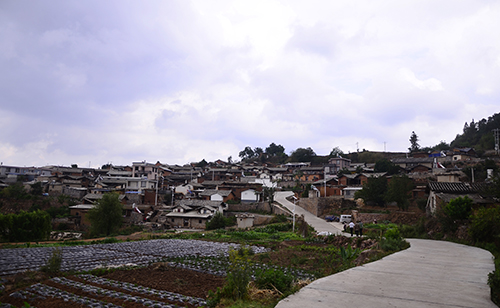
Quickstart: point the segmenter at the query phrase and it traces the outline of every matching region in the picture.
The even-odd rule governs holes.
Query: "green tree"
[[[363,186],[362,190],[355,193],[355,198],[361,198],[367,202],[372,202],[379,206],[385,206],[385,195],[387,191],[387,181],[386,177],[382,176],[383,177],[374,177],[368,178],[367,182]]]
[[[205,228],[207,230],[209,230],[222,229],[226,227],[226,220],[221,212],[216,212],[208,222],[206,223]]]
[[[463,220],[468,219],[471,213],[472,205],[474,201],[467,196],[460,197],[450,200],[444,207],[444,213],[452,219],[456,221],[457,220]]]
[[[312,160],[316,155],[312,148],[308,147],[309,148],[299,148],[294,151],[291,153],[291,157],[292,161],[297,162],[311,162]]]
[[[464,197],[459,197],[451,200],[445,205],[442,210],[438,215],[440,221],[443,226],[444,231],[447,232],[449,231],[454,232],[456,231],[459,225],[469,218],[471,212],[473,200],[466,196]]]
[[[338,146],[333,148],[329,155],[330,158],[335,157],[343,156],[345,155],[341,149]]]
[[[412,152],[418,151],[420,148],[420,146],[418,142],[419,141],[418,137],[414,131],[413,130],[409,140],[411,145],[410,146],[409,151]]]
[[[396,202],[399,209],[403,210],[407,210],[409,205],[410,193],[413,188],[413,182],[405,174],[400,176],[393,176],[391,180],[388,185],[387,193],[385,199],[388,202]]]
[[[255,147],[253,151],[254,151],[254,156],[256,157],[260,157],[264,154],[264,150],[260,147]]]
[[[264,201],[268,200],[270,205],[271,204],[274,202],[274,194],[276,189],[273,187],[264,187],[263,192],[265,200],[262,201]]]
[[[250,159],[254,158],[255,154],[253,149],[249,146],[248,145],[245,149],[239,152],[239,157],[242,159]]]
[[[387,159],[383,158],[385,159],[378,160],[375,164],[374,169],[375,172],[387,172],[387,175],[391,175],[399,173],[400,169],[399,166],[396,165]]]
[[[0,214],[0,237],[8,241],[13,242],[38,241],[48,239],[51,231],[51,219],[47,212],[39,210],[31,212],[22,211],[18,214],[5,214],[7,215]]]
[[[2,196],[8,199],[13,199],[20,200],[29,198],[29,196],[23,186],[22,182],[17,182],[12,184],[0,191],[1,196]]]
[[[265,153],[270,156],[280,156],[285,154],[285,148],[281,145],[277,145],[273,142],[265,149]]]
[[[108,193],[103,195],[103,198],[99,201],[97,205],[88,212],[87,216],[91,224],[91,233],[95,235],[99,235],[103,234],[107,236],[117,231],[120,227],[122,225],[123,217],[122,218],[123,206],[119,200],[119,195],[116,193]]]
[[[450,145],[444,141],[442,139],[439,144],[435,145],[432,149],[436,151],[441,151],[448,150],[450,149]]]

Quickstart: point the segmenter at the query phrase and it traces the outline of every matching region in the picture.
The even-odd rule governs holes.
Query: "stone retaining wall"
[[[331,196],[324,198],[326,197],[316,198],[318,197],[310,198],[301,198],[297,204],[299,206],[303,208],[316,216],[321,217],[328,215],[332,211],[338,211],[338,209],[351,206],[353,207],[355,206],[355,202],[351,200],[347,200],[340,196]]]
[[[228,206],[228,210],[230,211],[245,212],[252,211],[256,211],[271,212],[271,208],[268,202],[255,202],[249,203],[241,202],[243,203],[235,204],[229,204]]]

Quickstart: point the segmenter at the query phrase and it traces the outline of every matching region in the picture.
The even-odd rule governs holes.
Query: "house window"
[[[203,223],[202,222],[201,218],[199,221],[199,224]]]
[[[146,187],[146,182],[144,181],[141,182],[141,187]]]
[[[174,218],[172,218],[171,221],[174,222]]]

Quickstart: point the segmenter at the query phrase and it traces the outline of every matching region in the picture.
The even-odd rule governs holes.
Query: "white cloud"
[[[283,145],[288,153],[299,147],[311,147],[319,154],[328,154],[336,145],[346,152],[358,149],[382,150],[385,142],[388,151],[406,151],[412,130],[420,136],[422,146],[433,145],[443,140],[449,142],[461,131],[465,121],[487,117],[498,111],[500,68],[500,41],[494,29],[499,28],[500,3],[488,1],[466,2],[445,1],[437,3],[379,1],[260,1],[152,1],[147,4],[131,2],[54,2],[24,6],[15,1],[5,1],[0,9],[0,97],[0,138],[2,161],[11,164],[78,164],[129,163],[136,160],[160,161],[172,163],[233,158],[246,146],[266,148],[271,142]]]
[[[422,90],[435,91],[440,91],[444,90],[442,86],[440,81],[434,78],[430,78],[423,80],[418,79],[415,75],[410,69],[406,68],[401,68],[400,72],[404,79],[410,83],[414,86]]]

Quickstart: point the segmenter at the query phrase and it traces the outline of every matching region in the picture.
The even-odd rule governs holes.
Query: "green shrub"
[[[469,232],[473,240],[477,243],[495,243],[500,248],[500,208],[499,206],[491,208],[480,208],[476,213],[471,216],[471,222]]]
[[[257,232],[266,233],[270,234],[274,234],[280,232],[284,232],[291,231],[293,225],[288,222],[285,223],[270,224],[262,228],[258,228],[254,230]]]
[[[500,306],[500,260],[497,255],[497,257],[495,261],[495,271],[491,273],[489,273],[488,278],[488,285],[490,286],[491,298],[494,303],[498,306]]]
[[[270,222],[271,224],[276,223],[281,223],[288,222],[288,217],[282,214],[277,214],[279,215],[276,215],[272,218]]]
[[[345,249],[342,245],[340,248],[340,254],[344,263],[349,261],[349,260],[353,258],[358,254],[360,250],[357,248],[358,249],[353,249],[351,245],[348,245]]]
[[[68,206],[64,206],[56,207],[52,206],[46,210],[51,217],[54,218],[61,218],[70,216],[70,211]]]
[[[408,247],[409,243],[407,242],[402,238],[398,227],[394,227],[386,230],[384,235],[386,236],[382,238],[380,242],[380,248],[385,251],[397,251]]]
[[[462,222],[469,218],[471,211],[473,200],[466,196],[464,197],[459,197],[451,200],[444,206],[442,210],[438,212],[438,217],[442,225],[445,232],[455,232],[460,224]]]
[[[229,268],[225,284],[216,297],[220,297],[229,298],[235,300],[244,299],[248,299],[248,285],[251,279],[251,270],[250,255],[254,252],[250,249],[245,247],[241,247],[237,250],[231,249],[229,252]]]
[[[261,269],[257,271],[256,276],[255,283],[258,288],[263,289],[267,289],[272,290],[276,288],[278,290],[282,293],[285,294],[291,291],[292,287],[292,284],[294,280],[294,276],[290,274],[284,272],[280,269],[269,268],[267,269]]]
[[[427,234],[425,224],[425,217],[423,217],[414,225],[401,225],[399,226],[401,234],[402,237],[407,238],[427,238]]]
[[[226,227],[226,220],[221,212],[217,212],[206,224],[206,230],[209,230],[222,229]]]
[[[52,254],[51,256],[48,260],[46,264],[47,265],[42,266],[40,270],[47,273],[51,274],[55,274],[60,272],[60,270],[62,262],[62,250],[60,247],[56,247],[56,248],[52,250]]]

